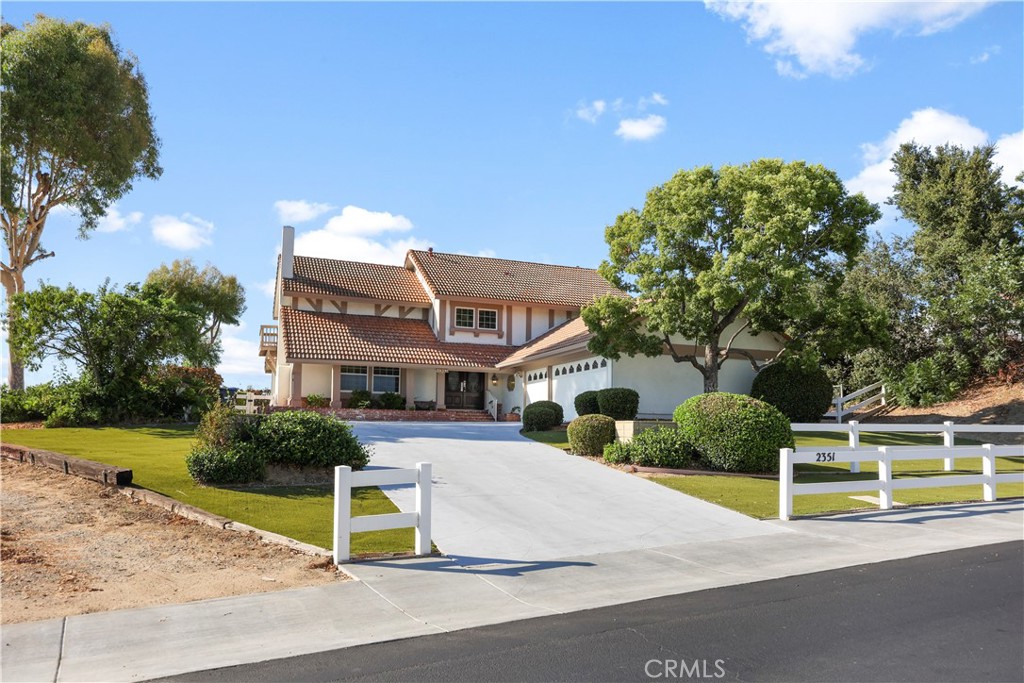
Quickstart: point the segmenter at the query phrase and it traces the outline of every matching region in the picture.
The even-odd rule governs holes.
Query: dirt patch
[[[872,422],[911,423],[933,424],[949,420],[963,423],[1024,425],[1024,383],[1005,384],[1001,382],[989,381],[972,386],[961,393],[957,400],[924,408],[900,408],[890,409],[865,420]],[[1024,443],[1024,435],[1000,434],[983,434],[984,440],[994,443],[1007,444]]]
[[[35,429],[43,429],[45,424],[41,421],[36,421],[32,422],[3,423],[2,428],[6,430],[10,429],[14,430]]]
[[[0,508],[0,556],[2,604],[0,623],[11,623],[118,609],[177,603],[210,598],[315,585],[346,580],[326,558],[311,557],[278,545],[266,544],[254,535],[213,528],[123,496],[117,489],[29,465],[0,460]]]

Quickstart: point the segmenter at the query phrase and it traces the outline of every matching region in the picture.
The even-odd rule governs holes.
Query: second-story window
[[[496,330],[497,326],[498,314],[496,310],[482,309],[478,309],[478,325],[479,329],[492,330]]]
[[[475,310],[471,308],[455,308],[455,326],[461,328],[475,328]]]

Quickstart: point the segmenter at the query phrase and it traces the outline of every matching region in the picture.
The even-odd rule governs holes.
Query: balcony
[[[266,356],[269,354],[276,354],[278,339],[278,325],[261,325],[260,332],[260,336],[259,355]]]

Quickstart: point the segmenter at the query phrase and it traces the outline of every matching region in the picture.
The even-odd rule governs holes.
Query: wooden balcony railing
[[[260,329],[260,355],[264,356],[271,352],[276,352],[278,341],[278,326],[274,325],[262,325]]]

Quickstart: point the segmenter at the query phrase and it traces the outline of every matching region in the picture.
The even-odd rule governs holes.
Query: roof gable
[[[294,277],[284,280],[283,288],[287,291],[303,294],[312,294],[350,298],[363,298],[384,301],[406,302],[426,305],[430,303],[430,298],[415,274],[403,267],[305,256],[294,256]]]
[[[406,260],[417,267],[435,296],[447,298],[487,299],[579,308],[588,304],[596,298],[606,294],[625,294],[605,281],[595,269],[426,251],[410,250]]]

